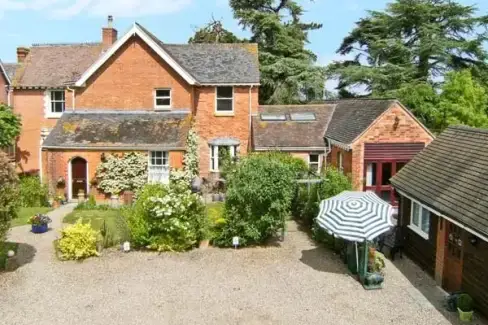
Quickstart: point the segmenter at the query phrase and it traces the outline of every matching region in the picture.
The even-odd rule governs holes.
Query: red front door
[[[445,242],[445,256],[443,280],[442,287],[449,292],[461,291],[462,281],[462,272],[463,264],[462,266],[463,254],[463,230],[454,224],[449,222],[446,219],[445,223],[447,227]]]
[[[80,191],[83,190],[86,195],[87,191],[87,163],[85,159],[78,157],[71,160],[71,170],[72,192],[72,197],[73,199],[77,198]]]
[[[384,200],[395,206],[399,204],[393,188],[389,180],[393,176],[407,163],[405,161],[389,160],[385,160],[383,161],[365,161],[364,174],[365,183],[364,190],[367,191],[373,191]]]

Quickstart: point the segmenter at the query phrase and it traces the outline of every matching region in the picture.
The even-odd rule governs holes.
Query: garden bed
[[[5,269],[8,256],[7,254],[10,249],[16,253],[18,245],[17,243],[9,242],[0,242],[0,271]]]

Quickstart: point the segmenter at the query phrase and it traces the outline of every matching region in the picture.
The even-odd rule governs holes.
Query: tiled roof
[[[352,99],[350,100],[342,100],[336,101],[336,108],[325,135],[326,138],[347,144],[351,143],[363,132],[383,113],[391,107],[395,100],[375,99]]]
[[[102,52],[102,43],[81,43],[79,44],[50,44],[43,45],[41,44],[32,46],[24,62],[17,70],[16,77],[13,82],[14,86],[31,87],[58,87],[74,83],[86,69],[92,65]]]
[[[18,65],[19,64],[13,63],[3,63],[3,66],[5,70],[7,75],[11,81],[14,79],[16,69]]]
[[[186,137],[190,126],[190,116],[189,111],[167,112],[154,112],[132,111],[130,112],[97,110],[99,111],[85,111],[65,112],[42,145],[46,147],[53,148],[99,148],[155,150],[166,150],[177,149],[181,150],[185,148]]]
[[[253,136],[254,146],[256,149],[263,148],[280,148],[284,150],[287,148],[325,148],[325,145],[323,136],[334,110],[334,105],[323,104],[319,105],[283,105],[261,106],[259,109],[259,115],[253,117]],[[316,121],[292,121],[289,114],[307,112],[315,113]],[[285,121],[263,121],[260,114],[273,113],[283,114],[287,117]]]
[[[391,183],[399,190],[414,198],[446,216],[456,220],[473,229],[488,236],[488,130],[477,129],[463,126],[454,126],[449,128],[440,135],[399,172],[391,179]]]

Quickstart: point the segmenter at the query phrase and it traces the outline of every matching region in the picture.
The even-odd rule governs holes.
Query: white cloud
[[[149,15],[157,15],[173,13],[182,10],[186,7],[191,4],[192,0],[97,0],[0,0],[0,17],[7,12],[12,11],[37,11],[45,13],[51,18],[60,19],[64,19],[76,16],[82,14],[86,14],[96,16],[105,16],[110,14],[116,17],[133,17]]]

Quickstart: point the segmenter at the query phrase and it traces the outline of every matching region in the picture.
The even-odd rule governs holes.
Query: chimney
[[[102,28],[102,40],[104,48],[107,48],[114,44],[117,39],[118,34],[117,30],[113,28],[113,16],[109,14],[108,19],[107,27]]]
[[[17,50],[17,59],[18,63],[22,63],[24,62],[26,58],[29,53],[30,49],[25,47],[18,47]]]

